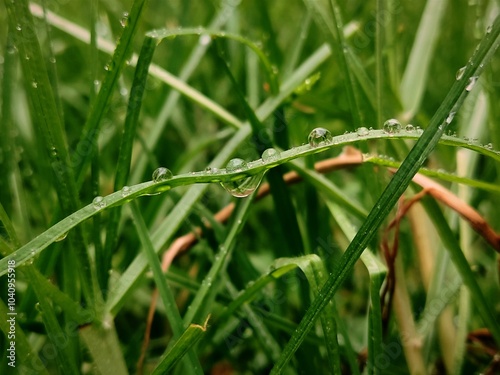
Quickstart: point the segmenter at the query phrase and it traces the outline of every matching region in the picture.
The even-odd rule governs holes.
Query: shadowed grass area
[[[361,1],[205,2],[112,1],[33,3],[6,0],[0,7],[0,75],[1,82],[0,195],[0,306],[3,353],[0,372],[39,373],[304,373],[372,374],[495,373],[499,368],[500,223],[494,209],[499,202],[498,180],[500,156],[498,54],[500,27],[498,3],[492,1],[457,3],[430,0],[410,3],[388,0]]]

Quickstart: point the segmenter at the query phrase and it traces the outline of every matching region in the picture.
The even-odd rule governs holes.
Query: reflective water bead
[[[242,171],[248,168],[247,163],[242,159],[238,158],[234,158],[230,160],[226,166],[226,172],[230,173]]]
[[[368,129],[365,127],[361,127],[357,129],[357,135],[360,136],[367,136],[369,133],[369,129]]]
[[[405,128],[406,131],[409,132],[414,132],[415,130],[414,126],[411,124],[407,124]]]
[[[131,188],[128,186],[124,186],[121,191],[122,198],[123,197],[124,197],[128,196],[131,192]]]
[[[97,210],[103,209],[106,205],[106,202],[105,202],[103,197],[101,196],[96,196],[93,200],[92,205],[93,203],[93,207]]]
[[[64,240],[67,236],[68,232],[66,232],[62,234],[56,238],[54,242],[59,242]]]
[[[322,144],[328,143],[332,141],[332,136],[329,130],[322,128],[314,128],[310,133],[308,137],[308,141],[311,147],[316,147]]]
[[[456,76],[456,80],[460,80],[462,78],[466,68],[465,66],[461,68],[457,71]]]
[[[472,76],[474,77],[470,77],[469,80],[468,84],[465,89],[469,92],[472,90],[474,86],[477,81],[478,77],[476,76]]]
[[[242,178],[234,181],[221,182],[221,186],[228,192],[235,197],[240,197],[238,198],[246,197],[253,193],[258,187],[263,177],[264,173],[261,173],[256,175]]]
[[[173,176],[172,172],[168,169],[163,167],[159,167],[153,172],[152,176],[152,180],[157,183],[160,182],[167,180],[172,178]]]
[[[447,124],[450,124],[452,122],[455,115],[455,112],[451,111],[453,112],[450,112],[448,116],[445,121],[446,121]]]
[[[493,148],[493,147],[492,143],[489,143],[485,145],[484,148],[489,149],[487,150],[492,150]]]
[[[262,154],[262,161],[266,163],[274,162],[280,159],[280,152],[273,148],[267,148]]]
[[[383,125],[383,131],[389,134],[394,134],[398,133],[401,129],[401,125],[399,121],[395,119],[390,119],[386,121],[385,121]]]
[[[199,44],[204,46],[208,45],[211,41],[211,36],[207,34],[204,34],[200,36],[199,40]]]
[[[205,173],[212,174],[219,173],[219,169],[215,167],[210,167],[210,166],[205,168]]]
[[[127,26],[128,22],[129,14],[128,12],[124,12],[120,21],[121,26],[123,27]]]

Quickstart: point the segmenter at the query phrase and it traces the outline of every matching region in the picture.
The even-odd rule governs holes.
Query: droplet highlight
[[[365,136],[369,135],[369,131],[370,132],[368,128],[364,127],[359,127],[361,128],[358,128],[356,132],[358,136]]]
[[[453,111],[449,113],[445,121],[446,121],[447,124],[450,124],[453,120],[456,112],[453,112]]]
[[[259,186],[262,180],[264,173],[261,173],[256,175],[242,178],[234,181],[221,182],[221,186],[228,192],[235,197],[241,198],[246,197],[253,193]]]
[[[162,182],[172,178],[173,176],[172,172],[168,169],[164,167],[159,167],[153,172],[152,176],[152,180],[156,183]]]
[[[234,158],[230,160],[226,166],[226,172],[228,173],[239,172],[247,169],[248,167],[247,162],[242,159],[238,158]]]
[[[415,129],[413,125],[411,124],[407,124],[405,127],[405,131],[409,132],[411,133],[415,131]]]
[[[383,125],[383,131],[389,134],[394,134],[398,133],[401,129],[401,125],[399,121],[395,119],[390,119],[386,121],[385,121]]]
[[[273,148],[267,148],[262,154],[262,161],[265,163],[271,163],[279,160],[280,156],[280,152]]]
[[[464,73],[466,69],[465,65],[464,67],[461,68],[457,71],[456,76],[456,80],[460,80],[463,76]]]
[[[477,81],[478,77],[474,76],[469,78],[468,84],[465,89],[466,91],[470,92],[473,88],[475,84]]]
[[[132,189],[128,186],[124,186],[121,191],[122,198],[123,197],[125,197],[129,195],[132,191]]]
[[[93,207],[97,210],[103,209],[106,205],[106,203],[103,197],[101,196],[96,196],[93,200],[92,205],[93,203]]]
[[[322,128],[314,128],[310,133],[308,137],[308,141],[311,147],[317,147],[331,142],[333,138],[329,130]]]

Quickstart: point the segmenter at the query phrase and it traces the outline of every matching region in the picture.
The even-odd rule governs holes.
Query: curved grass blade
[[[208,316],[203,325],[194,324],[190,324],[188,328],[184,332],[169,350],[162,358],[157,366],[152,373],[154,375],[164,374],[169,373],[177,363],[187,353],[203,336],[206,333],[208,324],[209,317]]]
[[[492,27],[482,40],[467,66],[461,79],[456,81],[431,120],[429,125],[408,155],[403,163],[378,200],[344,254],[322,290],[322,298],[316,298],[307,311],[298,328],[285,348],[279,362],[275,366],[272,371],[273,374],[280,373],[284,368],[300,345],[308,331],[312,328],[314,321],[333,296],[347,276],[360,256],[376,233],[379,227],[421,166],[438,142],[443,133],[464,101],[468,93],[466,89],[470,78],[479,76],[485,66],[490,60],[499,44],[500,26],[500,17],[495,20]],[[500,343],[500,337],[495,337]]]

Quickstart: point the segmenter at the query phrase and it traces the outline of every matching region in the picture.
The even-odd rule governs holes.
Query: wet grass
[[[494,209],[498,199],[500,95],[498,80],[499,9],[494,1],[457,5],[444,1],[405,3],[382,0],[369,2],[299,1],[273,3],[226,1],[195,6],[188,2],[162,4],[152,1],[50,3],[45,11],[41,5],[6,1],[1,14],[1,100],[0,269],[2,351],[8,355],[14,326],[15,366],[23,373],[275,373],[487,373],[498,372],[500,251],[499,221]],[[1,356],[2,373],[12,371],[12,358]],[[9,309],[16,311],[16,326],[8,325]],[[8,294],[15,273],[15,305]]]

